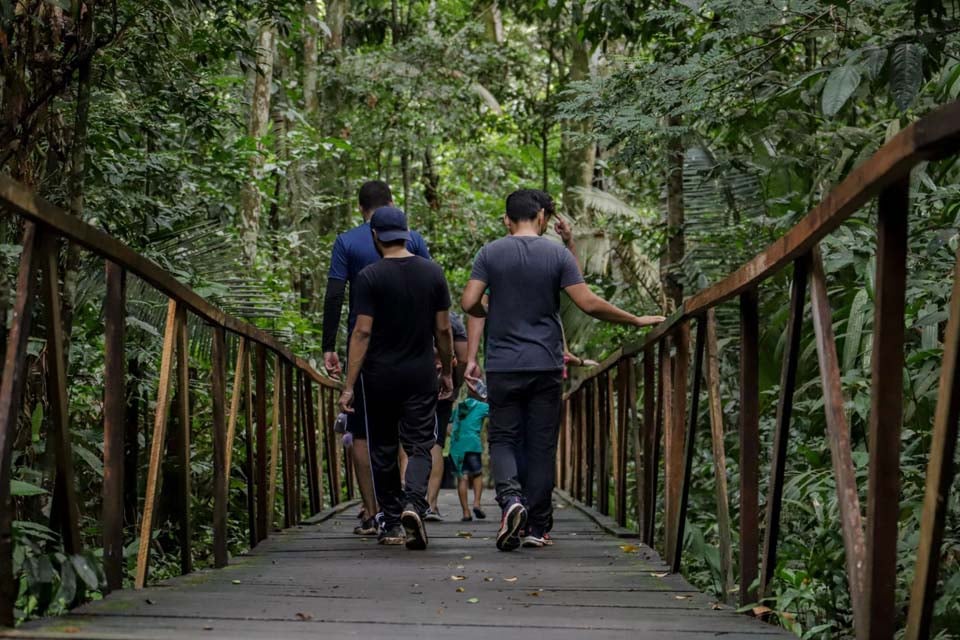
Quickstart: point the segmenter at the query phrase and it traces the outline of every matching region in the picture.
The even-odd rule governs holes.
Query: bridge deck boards
[[[494,548],[497,509],[492,502],[484,507],[490,516],[486,521],[429,523],[430,547],[425,553],[377,545],[373,539],[352,536],[353,509],[314,525],[307,525],[276,534],[250,554],[233,560],[227,569],[199,572],[164,582],[143,591],[121,591],[79,608],[65,617],[30,623],[1,637],[131,640],[154,638],[268,639],[310,637],[416,638],[453,637],[465,640],[495,637],[551,640],[651,638],[790,638],[787,632],[716,606],[677,575],[661,576],[667,567],[654,552],[638,545],[637,552],[625,552],[620,546],[636,542],[611,537],[578,510],[558,500],[555,530],[557,543],[551,548],[502,553]],[[442,511],[451,517],[459,512],[454,492],[443,492]]]

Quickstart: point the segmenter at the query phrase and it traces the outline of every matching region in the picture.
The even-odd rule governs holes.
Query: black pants
[[[513,498],[519,498],[527,504],[529,526],[545,531],[552,518],[552,492],[554,487],[557,444],[562,402],[562,376],[560,371],[540,372],[488,373],[488,400],[490,407],[488,434],[492,471],[495,483],[498,502],[502,508]]]
[[[432,464],[431,451],[436,441],[436,413],[437,391],[433,390],[426,393],[414,392],[400,388],[395,382],[381,385],[366,379],[361,373],[360,382],[364,392],[367,437],[376,497],[384,515],[384,522],[387,527],[398,524],[403,510],[409,505],[422,515],[428,507],[426,493]],[[401,444],[408,457],[406,473],[401,486],[398,457]]]
[[[436,413],[437,417],[437,445],[442,448],[445,447],[446,439],[449,432],[449,425],[453,409],[453,399],[439,400],[437,403]]]

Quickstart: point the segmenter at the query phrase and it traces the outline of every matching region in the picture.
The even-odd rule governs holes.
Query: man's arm
[[[339,327],[343,302],[345,297],[346,281],[332,277],[328,279],[324,300],[322,336],[322,342],[324,366],[329,374],[339,377],[341,373],[341,367],[336,350],[336,338]]]
[[[574,240],[572,227],[567,220],[558,216],[555,226],[555,231],[560,237],[564,245],[572,255],[577,264],[578,268],[583,272],[583,268],[578,255]]]
[[[485,318],[479,317],[467,316],[467,330],[468,338],[467,347],[466,368],[464,372],[464,378],[468,386],[471,390],[476,391],[476,383],[482,379],[483,372],[477,361],[480,341],[484,331],[485,325]]]
[[[339,403],[341,410],[347,413],[353,413],[354,388],[363,365],[368,348],[372,329],[373,317],[368,315],[358,315],[356,324],[351,336],[349,350],[349,356],[346,381],[340,397]]]
[[[440,399],[446,399],[451,397],[453,389],[452,376],[453,346],[453,339],[448,308],[435,313],[435,339],[441,365],[441,380]]]
[[[483,295],[487,286],[486,282],[480,280],[470,279],[464,289],[461,299],[461,305],[465,313],[468,313],[468,325],[472,318],[482,318],[486,317],[486,310],[483,304]]]
[[[664,320],[664,316],[637,316],[621,309],[601,298],[591,291],[587,285],[581,282],[564,288],[566,292],[577,307],[589,315],[598,319],[609,322],[643,327],[658,324]]]

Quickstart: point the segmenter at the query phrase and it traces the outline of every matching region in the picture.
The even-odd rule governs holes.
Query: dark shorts
[[[354,400],[353,405],[354,413],[347,415],[346,431],[350,433],[354,439],[367,439],[366,416],[366,407],[363,381],[361,377],[354,386]]]
[[[468,476],[473,477],[478,475],[482,475],[482,463],[481,454],[477,452],[465,452],[461,468],[461,472],[463,476]]]
[[[449,429],[449,425],[453,409],[453,400],[443,400],[437,402],[437,407],[436,411],[437,419],[437,445],[444,449]]]

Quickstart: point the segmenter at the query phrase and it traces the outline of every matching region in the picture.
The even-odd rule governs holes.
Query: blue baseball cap
[[[399,208],[388,206],[384,206],[375,210],[371,218],[370,223],[371,229],[375,231],[377,236],[381,242],[391,242],[399,240],[409,240],[410,236],[408,226],[406,214]]]

